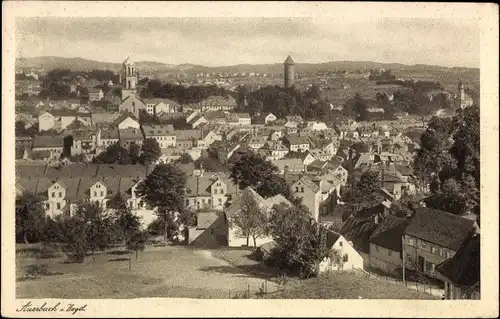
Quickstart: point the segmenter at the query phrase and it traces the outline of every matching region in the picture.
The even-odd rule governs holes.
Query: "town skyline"
[[[79,58],[104,62],[121,63],[122,57],[115,54],[124,51],[136,61],[148,61],[173,65],[190,64],[212,67],[252,64],[256,65],[281,63],[289,54],[299,63],[309,63],[313,64],[342,61],[392,63],[411,65],[421,64],[448,67],[479,68],[479,28],[477,21],[421,19],[400,19],[380,18],[360,22],[330,21],[307,18],[113,18],[104,21],[95,18],[25,18],[16,20],[16,58],[27,58],[54,56],[66,58]],[[209,39],[207,33],[214,34]]]

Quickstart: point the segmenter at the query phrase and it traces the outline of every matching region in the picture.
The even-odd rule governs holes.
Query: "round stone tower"
[[[284,87],[287,88],[292,87],[294,84],[294,79],[295,75],[294,64],[295,64],[291,56],[288,56],[284,62]]]

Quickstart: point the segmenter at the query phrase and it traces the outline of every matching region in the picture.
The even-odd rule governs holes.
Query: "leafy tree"
[[[103,210],[101,205],[99,203],[89,202],[83,202],[78,205],[75,215],[76,218],[80,218],[86,227],[84,228],[88,249],[92,252],[93,258],[95,258],[94,254],[97,249],[104,250],[112,240],[114,231],[112,216]]]
[[[41,197],[33,193],[25,192],[16,201],[16,221],[15,225],[16,229],[16,235],[18,238],[22,238],[27,245],[31,239],[33,241],[38,241],[42,235],[45,222],[45,212]]]
[[[101,153],[94,158],[94,163],[99,164],[118,164],[123,165],[130,164],[131,161],[128,150],[117,143],[114,143],[109,146]]]
[[[151,138],[147,138],[143,143],[141,155],[140,154],[139,161],[143,164],[148,164],[155,163],[161,155],[161,151],[159,143],[155,139]]]
[[[138,164],[140,162],[140,158],[141,148],[138,144],[131,144],[128,151],[129,153],[130,163],[136,165],[134,164]]]
[[[167,230],[168,220],[174,218],[175,213],[184,213],[186,179],[186,175],[176,166],[169,164],[159,164],[154,169],[151,174],[148,175],[144,181],[139,184],[136,191],[139,196],[143,197],[144,200],[153,207],[158,207],[157,215],[165,221],[165,236],[167,236]]]
[[[346,193],[343,198],[349,211],[355,215],[370,212],[366,210],[380,204],[383,199],[377,191],[381,186],[380,177],[378,172],[367,171],[361,174],[353,174],[348,182],[349,186],[346,190]]]
[[[57,215],[55,220],[50,222],[50,235],[47,236],[49,241],[55,243],[61,243],[62,250],[68,257],[69,261],[73,262],[82,263],[84,260],[89,247],[87,233],[87,227],[84,220],[79,216],[73,216],[69,218],[66,218],[61,215]]]
[[[249,246],[249,241],[250,235],[253,239],[254,245],[256,248],[256,239],[262,235],[266,235],[268,231],[267,227],[268,223],[266,212],[261,208],[255,199],[250,189],[244,189],[242,196],[241,208],[233,217],[231,222],[240,229],[242,233],[247,239],[247,246]]]
[[[316,266],[327,254],[324,248],[321,244],[319,227],[311,217],[308,211],[302,207],[290,207],[282,205],[276,205],[273,209],[270,219],[270,233],[276,243],[276,247],[271,252],[271,261],[283,272],[287,270],[299,271],[307,276],[315,272]]]
[[[127,243],[127,248],[130,250],[135,251],[136,255],[136,261],[138,258],[138,254],[139,250],[143,252],[145,248],[146,236],[144,232],[136,232],[129,240]]]
[[[237,186],[238,184],[240,189],[244,189],[250,186],[255,189],[258,194],[266,198],[274,196],[278,194],[282,194],[289,199],[291,199],[291,195],[289,187],[284,179],[278,175],[278,168],[262,157],[253,153],[241,155],[232,165],[230,177]]]
[[[107,208],[112,210],[112,216],[114,225],[116,229],[116,240],[128,242],[132,236],[140,231],[141,224],[140,217],[132,213],[131,209],[128,206],[121,193],[117,193],[114,197],[107,202]]]

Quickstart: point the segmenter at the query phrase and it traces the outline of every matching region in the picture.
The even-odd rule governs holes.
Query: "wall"
[[[402,260],[400,257],[400,253],[374,244],[370,243],[370,247],[369,264],[372,267],[377,268],[389,273],[392,272],[396,272],[398,268],[402,268]],[[389,250],[391,254],[389,257]],[[376,250],[378,246],[378,251]]]
[[[426,270],[426,262],[430,262],[435,266],[439,264],[449,258],[453,257],[455,251],[447,248],[441,247],[435,244],[431,243],[406,235],[405,234],[404,245],[405,263],[405,267],[411,269],[418,270],[418,256],[424,257],[424,268],[422,272],[434,277],[437,275],[431,270]],[[431,250],[431,247],[437,248],[436,249],[434,254]],[[421,247],[422,242],[426,244],[425,249]],[[414,240],[413,241],[413,245],[410,245],[410,239]],[[445,254],[440,255],[440,250]],[[410,260],[408,257],[409,254]]]
[[[43,131],[48,130],[54,128],[55,124],[55,120],[53,116],[51,114],[47,113],[45,113],[38,117],[39,125],[39,131]]]
[[[345,238],[341,236],[333,246],[331,250],[337,250],[339,254],[341,259],[342,259],[344,255],[348,255],[348,259],[346,262],[342,262],[338,263],[330,258],[326,258],[319,264],[318,269],[320,273],[328,271],[345,270],[360,269],[364,269],[364,265],[363,259],[358,253],[348,242]]]

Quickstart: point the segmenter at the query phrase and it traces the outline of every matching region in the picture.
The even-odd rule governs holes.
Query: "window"
[[[300,192],[303,193],[304,192],[304,188],[302,186]]]
[[[104,196],[104,192],[102,190],[100,193],[101,198],[102,197]]]
[[[46,209],[50,209],[50,204],[48,203],[45,204]]]
[[[414,241],[413,238],[409,238],[408,242],[409,244],[409,245],[413,246],[414,245]]]
[[[424,249],[427,247],[426,243],[423,241],[420,242],[420,247]]]
[[[222,199],[220,197],[218,200],[219,205],[220,204],[222,204]]]
[[[186,206],[189,206],[189,199],[186,199]]]
[[[437,250],[436,252],[436,247],[432,246],[430,248],[431,253],[436,254]]]
[[[62,196],[62,192],[59,192],[59,198],[63,197]]]
[[[410,254],[407,254],[407,260],[408,262],[412,262],[412,259]]]
[[[60,210],[61,208],[61,204],[59,203],[55,204],[57,205],[57,209]]]
[[[219,190],[220,194],[224,194],[224,190],[222,189]]]
[[[100,186],[102,185],[98,184],[97,183],[96,188],[100,188]]]
[[[94,193],[94,197],[97,197],[97,192],[96,191],[92,192]]]
[[[52,192],[52,197],[55,198],[56,197],[55,192]]]
[[[339,246],[342,247],[343,245],[342,241],[339,241]]]
[[[346,254],[344,255],[343,256],[343,262],[348,262],[348,255]]]
[[[296,192],[299,192],[299,187],[296,187]]]

